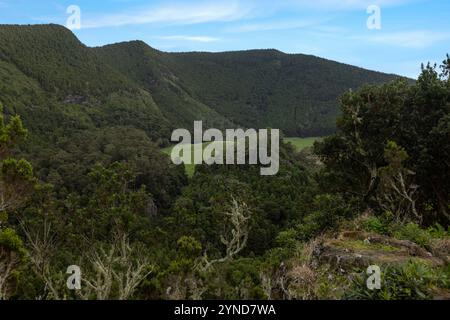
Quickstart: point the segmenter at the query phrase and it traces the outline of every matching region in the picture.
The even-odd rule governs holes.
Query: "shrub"
[[[186,236],[182,236],[182,237],[178,239],[177,244],[180,254],[184,257],[194,257],[198,256],[201,252],[202,251],[202,247],[201,245],[195,238]]]
[[[442,277],[441,272],[434,270],[426,264],[415,260],[411,260],[406,264],[402,266],[388,266],[382,274],[382,285],[380,290],[368,290],[366,283],[366,275],[362,274],[354,279],[350,288],[344,297],[347,299],[377,300],[407,300],[432,299],[432,289],[439,287],[445,287],[447,277]]]
[[[374,232],[380,234],[387,234],[388,232],[388,227],[380,218],[376,217],[369,217],[367,220],[363,221],[363,229],[366,231]]]
[[[412,241],[423,247],[430,247],[431,238],[430,234],[425,230],[422,229],[416,224],[412,222],[402,226],[395,232],[394,231],[394,236],[399,239]]]
[[[436,238],[441,238],[450,237],[450,225],[449,228],[447,230],[442,226],[440,224],[436,223],[435,225],[428,228],[427,230],[431,237]]]
[[[308,240],[327,230],[337,228],[343,220],[352,218],[355,211],[349,203],[339,194],[334,195],[330,194],[322,194],[316,196],[313,201],[313,211],[304,217],[301,223],[297,226],[300,238],[304,240]]]
[[[280,232],[276,238],[276,244],[281,247],[291,248],[295,247],[295,246],[297,242],[296,237],[297,237],[297,233],[295,229],[289,229],[284,231]]]

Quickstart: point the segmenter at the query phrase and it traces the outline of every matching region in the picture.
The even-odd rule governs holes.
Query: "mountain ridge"
[[[411,79],[405,76],[400,75],[392,73],[376,70],[369,69],[369,68],[340,61],[327,58],[326,57],[312,54],[300,53],[295,53],[285,52],[281,50],[274,48],[243,49],[237,50],[211,51],[194,50],[188,51],[166,51],[158,49],[153,47],[148,43],[142,40],[136,39],[134,40],[128,40],[110,43],[102,45],[96,46],[86,46],[89,48],[95,49],[99,49],[107,47],[112,47],[118,45],[125,45],[132,44],[136,43],[150,48],[158,53],[165,54],[181,55],[186,54],[207,54],[216,55],[232,53],[256,53],[260,52],[267,53],[274,53],[283,55],[288,56],[297,56],[315,58],[321,60],[355,68],[360,69],[364,71],[372,72],[382,74],[389,76],[399,77],[407,79],[411,81],[415,81],[415,79]]]
[[[153,140],[168,140],[170,129],[181,127],[190,128],[194,120],[204,120],[205,126],[223,128],[234,126],[245,127],[265,127],[280,128],[288,136],[313,136],[331,134],[335,129],[335,121],[340,112],[338,100],[339,96],[349,89],[356,89],[365,84],[378,84],[394,80],[399,76],[369,70],[309,55],[284,53],[275,49],[257,49],[241,51],[211,52],[164,52],[153,48],[141,40],[120,42],[99,47],[87,47],[69,30],[62,26],[52,25],[0,25],[0,61],[9,68],[17,68],[28,81],[36,81],[40,88],[33,91],[40,91],[41,100],[49,99],[55,103],[53,110],[65,114],[72,113],[71,121],[80,122],[80,118],[94,127],[117,125],[129,125],[145,131]],[[29,119],[28,110],[32,102],[28,100],[18,113]],[[60,106],[69,100],[72,109]],[[12,97],[1,98],[5,101],[13,101]],[[5,84],[2,89],[14,91]],[[54,130],[51,125],[43,130]],[[3,103],[11,110],[10,103]],[[79,123],[75,127],[85,126]]]

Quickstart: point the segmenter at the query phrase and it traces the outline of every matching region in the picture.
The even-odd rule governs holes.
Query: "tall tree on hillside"
[[[21,139],[25,138],[27,132],[23,127],[20,118],[17,116],[11,118],[7,124],[5,124],[2,105],[0,103],[0,300],[9,298],[12,293],[11,285],[18,274],[18,269],[25,258],[26,254],[22,240],[17,234],[15,230],[8,225],[8,215],[18,208],[23,202],[32,188],[34,181],[31,165],[23,159],[17,160],[9,157],[12,147]]]
[[[334,178],[331,184],[333,191],[358,197],[372,208],[377,205],[376,196],[380,181],[380,168],[388,166],[389,162],[385,155],[385,149],[392,140],[410,156],[401,165],[415,174],[413,184],[417,190],[417,201],[414,207],[421,215],[420,220],[427,224],[437,222],[449,225],[450,221],[449,203],[450,193],[450,86],[449,78],[450,59],[448,55],[441,67],[441,74],[437,70],[437,66],[422,66],[422,73],[415,85],[409,85],[404,79],[381,86],[367,86],[356,92],[347,92],[341,100],[343,114],[338,123],[338,133],[316,145],[316,150],[326,165],[326,176]]]

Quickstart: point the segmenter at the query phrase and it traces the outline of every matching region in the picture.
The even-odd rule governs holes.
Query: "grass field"
[[[294,146],[297,151],[300,151],[308,147],[312,147],[314,143],[315,142],[320,140],[322,139],[318,137],[314,137],[302,138],[295,137],[291,138],[285,138],[284,141],[290,143]]]
[[[285,138],[284,141],[292,144],[297,151],[300,151],[308,147],[309,147],[313,146],[314,142],[319,140],[322,138],[316,137],[302,138],[294,137],[292,138]],[[185,165],[186,173],[189,177],[192,177],[195,172],[195,164],[187,164],[189,165]],[[169,147],[162,149],[162,151],[170,156],[173,148],[175,146],[169,146]],[[203,149],[211,143],[209,142],[202,144]],[[192,149],[192,153],[191,156],[193,160],[194,155],[193,148],[190,149]]]

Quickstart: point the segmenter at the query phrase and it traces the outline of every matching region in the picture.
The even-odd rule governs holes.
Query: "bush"
[[[450,237],[450,226],[446,231],[444,227],[437,223],[435,225],[428,228],[427,230],[431,237],[434,238],[441,238]]]
[[[431,241],[431,237],[429,233],[425,230],[422,229],[416,224],[412,222],[402,226],[398,230],[394,232],[394,236],[399,239],[412,241],[421,246],[426,248],[430,246]]]
[[[363,228],[365,231],[374,232],[380,234],[387,234],[388,232],[388,227],[380,218],[376,217],[369,217],[367,220],[363,221]]]
[[[200,254],[202,250],[202,246],[201,245],[195,238],[186,236],[182,236],[182,237],[178,239],[177,244],[180,254],[184,257],[196,257]]]
[[[308,240],[329,229],[337,228],[342,220],[348,219],[353,217],[355,211],[352,207],[341,195],[322,194],[315,197],[313,201],[313,212],[305,216],[302,221],[297,227],[299,232],[299,236],[304,240]]]
[[[280,232],[276,238],[276,243],[278,246],[288,248],[294,248],[297,242],[296,236],[297,238],[297,233],[295,229],[289,229],[284,231]]]
[[[379,300],[407,300],[432,299],[432,290],[437,287],[448,287],[448,275],[442,273],[419,261],[412,260],[402,266],[388,266],[382,273],[382,285],[380,290],[368,290],[366,283],[366,275],[363,274],[354,279],[351,287],[345,296],[346,299]]]

